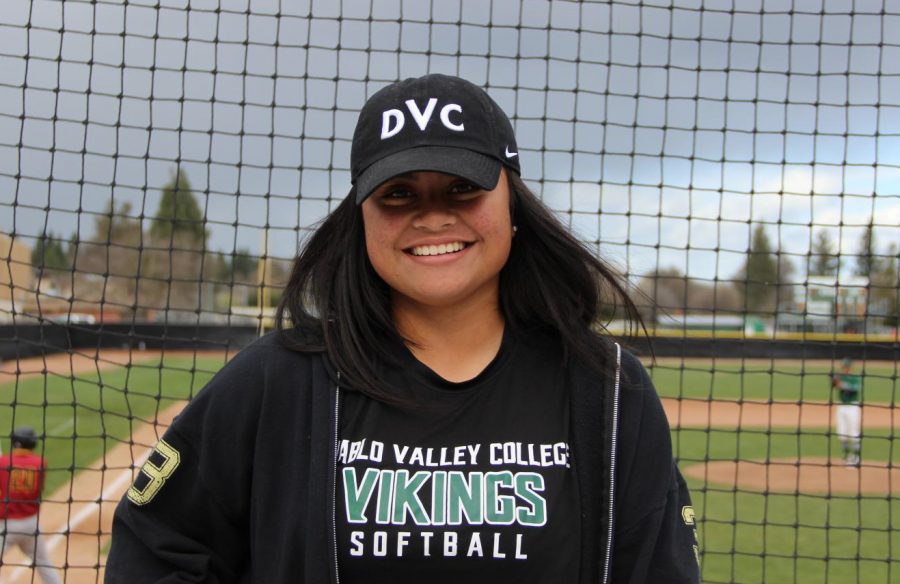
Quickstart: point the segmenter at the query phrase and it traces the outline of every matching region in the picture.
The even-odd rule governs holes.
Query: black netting
[[[272,325],[272,314],[295,253],[314,226],[349,190],[349,148],[358,110],[369,95],[389,82],[434,71],[459,75],[485,87],[509,114],[516,128],[524,178],[577,234],[619,267],[635,287],[657,360],[645,359],[671,418],[676,453],[695,494],[705,582],[893,582],[898,581],[898,449],[894,440],[898,348],[900,231],[900,2],[893,0],[602,2],[484,0],[142,1],[8,0],[0,18],[0,436],[25,423],[37,428],[50,468],[41,520],[55,566],[65,567],[67,581],[99,581],[107,548],[111,511],[160,428],[235,351]],[[847,465],[833,420],[840,394],[831,387],[846,357],[863,384],[862,465]],[[12,581],[32,581],[27,562],[10,552],[1,573]],[[647,339],[632,338],[633,350],[649,356]],[[626,331],[612,310],[609,329]]]

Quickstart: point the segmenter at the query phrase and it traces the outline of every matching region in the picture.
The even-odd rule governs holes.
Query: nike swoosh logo
[[[505,154],[507,158],[512,158],[518,156],[518,152],[510,152],[508,146],[507,146],[505,150]]]

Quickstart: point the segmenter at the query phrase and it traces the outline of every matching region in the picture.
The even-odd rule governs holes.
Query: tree
[[[721,280],[712,281],[689,277],[673,266],[654,270],[642,276],[637,285],[640,296],[637,301],[643,316],[651,323],[660,322],[660,310],[665,314],[697,311],[705,313],[724,312],[735,312],[740,309],[741,301],[730,282]],[[647,300],[647,305],[641,304],[641,300]]]
[[[132,204],[126,201],[119,205],[114,205],[114,200],[110,200],[104,212],[95,216],[94,232],[90,240],[93,243],[112,247],[113,246],[128,247],[136,250],[140,247],[141,231],[139,221],[131,216],[133,208]]]
[[[181,235],[201,248],[205,246],[208,234],[204,224],[204,217],[187,177],[183,170],[179,169],[172,175],[171,180],[163,188],[161,200],[151,225],[150,233],[157,242],[169,241]]]
[[[243,283],[255,283],[257,276],[257,271],[259,260],[257,256],[251,254],[250,250],[244,248],[240,248],[230,255],[230,262],[227,255],[225,259],[228,269],[225,280]]]
[[[794,265],[787,254],[778,249],[775,254],[777,267],[777,279],[776,310],[785,309],[789,311],[793,310],[794,306],[794,299],[793,284],[795,269]]]
[[[822,276],[837,276],[840,265],[839,255],[834,251],[834,246],[828,231],[826,229],[822,229],[817,232],[815,241],[812,248],[810,256],[809,275]]]
[[[855,274],[869,279],[880,270],[880,262],[877,253],[877,247],[874,230],[873,222],[870,222],[860,238],[856,258],[856,267]]]
[[[88,239],[72,243],[76,280],[73,295],[84,300],[108,302],[124,310],[135,304],[141,256],[142,234],[140,220],[131,216],[132,206],[128,201],[116,206],[111,199],[104,212],[95,216],[93,233]]]
[[[665,312],[680,312],[686,310],[686,303],[688,283],[687,277],[677,268],[671,267],[657,269],[643,276],[637,285],[638,289],[650,302],[649,310],[652,322],[657,320],[657,310],[661,309]]]
[[[45,231],[37,240],[31,254],[31,261],[33,268],[38,269],[69,270],[71,266],[71,261],[66,250],[64,249],[62,239],[49,231]]]
[[[779,281],[779,261],[763,225],[757,225],[753,232],[751,242],[746,261],[739,274],[737,286],[743,298],[745,308],[749,311],[773,311],[776,307],[777,288]]]
[[[149,233],[149,247],[141,256],[142,278],[140,293],[141,304],[151,310],[164,311],[164,317],[167,321],[192,320],[207,307],[212,309],[215,295],[210,280],[217,268],[216,261],[206,261],[214,257],[206,251],[208,233],[204,225],[205,218],[185,173],[179,168],[163,188],[159,206],[151,222]]]

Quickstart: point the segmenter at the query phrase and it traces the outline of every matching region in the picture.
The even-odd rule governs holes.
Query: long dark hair
[[[391,317],[390,289],[373,268],[366,253],[362,214],[353,191],[315,230],[294,262],[291,276],[276,311],[276,322],[283,344],[296,351],[326,351],[333,366],[341,373],[342,385],[389,403],[402,401],[379,381],[378,364],[396,362],[385,341],[403,342]],[[573,236],[516,174],[508,172],[513,223],[517,226],[509,257],[500,274],[500,306],[507,326],[520,331],[540,330],[558,336],[566,354],[598,372],[606,373],[611,351],[603,317],[618,315],[634,326],[643,325],[624,278]]]

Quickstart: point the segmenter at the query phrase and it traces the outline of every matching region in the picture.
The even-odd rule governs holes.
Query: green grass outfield
[[[48,437],[37,448],[47,459],[48,469],[45,490],[48,494],[72,479],[73,473],[99,459],[106,450],[129,439],[133,422],[153,421],[157,412],[165,408],[176,400],[183,400],[196,393],[224,363],[224,357],[191,358],[180,355],[133,363],[127,367],[115,367],[88,374],[79,374],[74,377],[53,375],[31,377],[0,384],[0,432],[3,451],[8,453],[10,445],[8,436],[14,426],[29,425]]]
[[[835,397],[831,384],[831,375],[839,372],[839,363],[832,364],[826,361],[808,361],[788,360],[784,361],[752,360],[745,361],[688,359],[683,362],[666,357],[655,364],[646,363],[660,396],[708,400],[747,400],[762,401],[769,400],[799,402],[826,402]],[[900,400],[900,368],[895,364],[884,362],[863,363],[856,362],[854,372],[864,375],[863,396],[864,403],[897,404]]]
[[[900,499],[883,496],[862,496],[835,494],[766,494],[725,485],[709,484],[688,478],[698,518],[703,562],[703,582],[770,583],[900,583],[900,538],[896,534],[900,521]],[[674,449],[682,468],[710,460],[748,460],[791,459],[832,456],[836,461],[840,459],[839,443],[826,428],[766,432],[752,429],[682,429],[673,431]],[[866,431],[864,438],[864,462],[890,460],[894,466],[900,465],[900,444],[888,429]]]
[[[882,583],[900,584],[900,555],[900,537],[891,534],[900,527],[900,502],[890,497],[766,494],[689,480],[698,514],[705,583]],[[134,420],[153,421],[155,413],[176,400],[193,396],[224,363],[224,358],[194,358],[168,355],[163,361],[147,361],[72,378],[50,375],[45,379],[40,376],[0,385],[0,434],[7,435],[14,424],[31,424],[40,432],[48,432],[44,453],[52,469],[48,475],[48,493],[72,479],[72,469],[82,468],[97,460],[105,450],[127,440]],[[731,362],[688,359],[683,367],[679,361],[663,360],[649,369],[663,397],[805,401],[828,401],[830,392],[830,365],[818,362],[776,361]],[[675,453],[683,467],[711,460],[760,460],[839,455],[839,444],[828,428],[743,429],[725,428],[701,429],[682,428],[673,432]],[[897,372],[888,364],[867,365],[864,386],[866,403],[897,403]],[[900,443],[886,430],[866,430],[863,453],[866,461],[887,461],[900,466]],[[8,439],[1,441],[5,452],[9,447]]]

